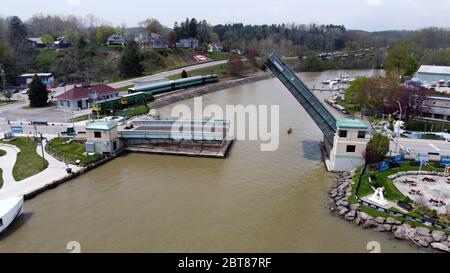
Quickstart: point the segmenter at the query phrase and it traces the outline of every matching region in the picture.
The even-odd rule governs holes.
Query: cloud
[[[381,0],[366,0],[367,5],[372,6],[379,6],[383,5],[383,1]]]
[[[67,5],[72,6],[80,6],[81,4],[81,0],[66,0]]]

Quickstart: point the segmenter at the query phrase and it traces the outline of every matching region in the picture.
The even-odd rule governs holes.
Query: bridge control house
[[[352,119],[343,119],[336,122],[337,129],[337,133],[334,140],[333,148],[330,153],[330,159],[333,171],[347,171],[355,169],[360,166],[365,164],[365,154],[367,145],[370,139],[370,136],[368,132],[368,127],[362,120]]]

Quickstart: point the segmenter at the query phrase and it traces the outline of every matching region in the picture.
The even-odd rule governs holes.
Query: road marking
[[[429,144],[432,148],[439,152],[442,151],[434,145],[433,144]]]

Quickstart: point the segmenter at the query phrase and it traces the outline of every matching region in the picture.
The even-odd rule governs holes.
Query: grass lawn
[[[385,188],[385,198],[389,200],[394,201],[398,200],[407,201],[411,202],[411,200],[402,194],[395,186],[392,180],[388,178],[390,176],[394,174],[399,172],[403,172],[419,170],[419,166],[411,166],[409,162],[401,164],[400,168],[391,169],[387,171],[383,172],[371,172],[367,171],[363,178],[358,192],[358,196],[363,197],[373,193],[372,186],[369,182],[369,176],[374,175],[376,176],[377,183]],[[423,171],[439,171],[444,172],[443,168],[437,168],[432,166],[422,167]]]
[[[16,181],[21,181],[25,179],[41,172],[48,167],[48,162],[38,155],[36,151],[37,147],[37,142],[30,138],[23,137],[19,137],[12,141],[7,143],[18,147],[22,151],[17,155],[17,160],[14,166],[13,171],[13,176]]]
[[[6,151],[5,151],[1,149],[0,150],[0,157],[1,157],[6,155]]]
[[[129,85],[125,86],[117,89],[120,91],[129,91],[127,90],[134,87],[134,85]]]
[[[208,58],[212,60],[228,60],[230,57],[230,53],[228,52],[211,52],[207,54]]]
[[[73,142],[69,144],[64,144],[71,138],[64,137],[62,138],[55,138],[49,142],[46,148],[47,152],[51,154],[60,160],[67,161],[72,164],[76,164],[77,159],[81,161],[81,165],[87,165],[93,162],[100,160],[103,156],[98,154],[91,155],[84,155],[85,151],[85,146],[81,144]]]
[[[433,122],[417,120],[410,120],[407,125],[407,130],[410,131],[432,132],[442,132],[446,130],[450,131],[450,124],[441,123],[437,122]]]
[[[129,118],[136,116],[144,115],[148,113],[149,113],[150,108],[146,105],[142,105],[134,107],[133,107],[122,110],[114,114],[118,116],[123,116]]]

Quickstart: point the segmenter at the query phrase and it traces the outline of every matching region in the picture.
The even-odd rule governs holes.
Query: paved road
[[[444,141],[428,140],[408,139],[404,138],[400,138],[399,143],[399,147],[412,153],[428,154],[429,153],[438,153],[441,155],[450,155],[450,142]],[[391,151],[395,151],[396,146],[395,141],[391,141]]]
[[[228,60],[224,60],[220,61],[216,61],[198,64],[181,68],[179,68],[159,73],[151,75],[133,79],[115,83],[110,84],[108,85],[116,89],[128,86],[133,85],[133,81],[140,80],[147,80],[149,81],[158,79],[165,78],[175,75],[180,74],[183,70],[190,71],[202,68],[210,67],[213,66],[227,63],[229,61]]]

